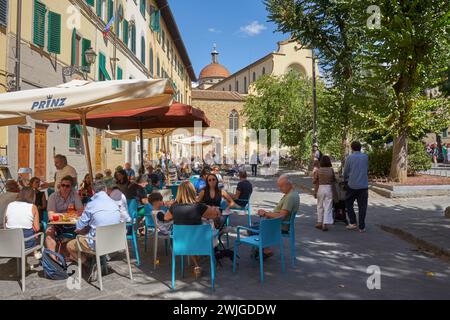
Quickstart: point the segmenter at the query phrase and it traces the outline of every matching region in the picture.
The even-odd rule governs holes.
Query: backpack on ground
[[[43,267],[44,273],[46,278],[54,280],[64,280],[68,278],[67,265],[63,256],[60,254],[47,249],[44,249],[42,254],[41,263]],[[52,255],[57,257],[57,261],[52,258]]]

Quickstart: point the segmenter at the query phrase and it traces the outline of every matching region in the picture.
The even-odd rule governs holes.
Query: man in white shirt
[[[12,202],[15,201],[20,191],[20,189],[18,183],[14,180],[8,180],[5,185],[6,192],[0,194],[0,229],[4,228],[3,227],[3,223],[6,210],[7,206]]]
[[[51,187],[55,189],[58,189],[62,179],[65,177],[70,176],[74,179],[74,186],[78,185],[77,184],[77,173],[75,169],[71,166],[69,165],[68,164],[66,156],[58,154],[54,158],[55,168],[56,166],[57,171],[55,174],[55,181],[53,182],[48,183],[44,183],[42,187],[45,188]]]

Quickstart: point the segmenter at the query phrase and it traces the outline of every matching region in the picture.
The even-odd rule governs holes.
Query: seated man
[[[199,194],[205,187],[206,189],[206,180],[209,173],[208,170],[204,169],[202,169],[200,176],[200,177],[196,182],[194,186],[197,194]]]
[[[299,209],[299,201],[300,203],[299,193],[295,189],[293,184],[286,175],[282,175],[277,182],[278,187],[284,195],[281,199],[278,204],[273,211],[274,212],[269,212],[262,209],[258,210],[258,214],[259,216],[271,219],[276,218],[280,218],[284,221],[289,221],[291,217],[291,214],[296,214]],[[264,251],[264,256],[267,257],[271,256],[274,253],[267,247]],[[289,230],[289,226],[282,224],[282,232],[286,234]]]
[[[106,184],[102,181],[98,181],[93,184],[94,193],[95,193],[91,200],[87,205],[84,211],[76,225],[76,233],[81,234],[87,234],[89,238],[81,238],[80,241],[83,252],[93,252],[95,249],[95,243],[93,239],[96,234],[96,227],[119,224],[121,220],[120,210],[115,201],[108,197]],[[76,261],[78,260],[78,254],[79,250],[76,238],[67,244],[67,248],[71,260]],[[89,264],[86,264],[89,255],[82,254],[81,257],[82,264],[90,269],[88,271],[91,275],[90,280],[95,281],[95,276],[92,275],[92,271],[96,270],[94,263],[95,259],[91,259]]]
[[[240,181],[237,186],[235,195],[233,195],[233,199],[235,200],[235,203],[241,207],[245,207],[247,205],[253,191],[252,184],[247,179],[247,175],[246,171],[240,171],[239,174]]]
[[[53,193],[49,198],[47,208],[49,221],[53,221],[55,216],[62,216],[70,211],[75,211],[79,216],[83,211],[83,205],[77,192],[73,191],[75,181],[72,176],[67,176],[62,178],[61,182],[60,182],[58,191]],[[68,227],[61,225],[52,225],[47,228],[45,240],[46,246],[49,250],[55,251],[56,247],[56,240],[57,236],[65,232],[74,232],[73,228]]]

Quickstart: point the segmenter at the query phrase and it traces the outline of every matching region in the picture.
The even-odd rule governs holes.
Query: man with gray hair
[[[94,195],[88,203],[84,211],[76,225],[76,233],[81,234],[88,234],[89,239],[83,238],[80,239],[82,250],[84,252],[92,252],[95,248],[95,244],[93,240],[96,234],[96,228],[98,227],[116,224],[120,223],[120,210],[116,202],[109,197],[107,193],[107,187],[104,181],[95,181],[93,187]],[[67,245],[67,249],[73,261],[77,261],[79,248],[78,249],[77,240],[71,240]],[[82,263],[85,264],[87,259],[87,255],[82,255]],[[90,261],[90,267],[88,272],[92,273],[93,261]]]
[[[279,177],[277,183],[278,187],[284,195],[281,199],[278,204],[273,211],[274,212],[269,212],[262,209],[258,210],[258,215],[261,217],[270,218],[268,219],[280,218],[284,221],[289,221],[292,214],[297,214],[299,207],[300,200],[299,193],[296,191],[294,186],[287,175],[283,175]],[[264,252],[265,258],[272,255],[271,249],[265,249]],[[286,234],[289,230],[289,226],[284,224],[282,226],[282,232]]]
[[[51,187],[57,189],[59,188],[59,185],[63,177],[70,176],[74,179],[74,185],[77,185],[77,173],[75,169],[71,166],[68,164],[67,157],[63,155],[59,154],[58,154],[54,156],[54,163],[57,170],[54,177],[54,182],[50,182],[44,183],[42,187],[46,188]]]

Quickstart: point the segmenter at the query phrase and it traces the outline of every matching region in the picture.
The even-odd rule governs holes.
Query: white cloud
[[[267,27],[257,21],[254,21],[249,24],[245,26],[240,27],[240,32],[245,34],[248,36],[255,36],[259,34],[263,31],[267,29]]]
[[[208,27],[208,31],[211,33],[221,33],[221,31],[216,29],[217,28],[211,28],[213,27],[209,28]]]

